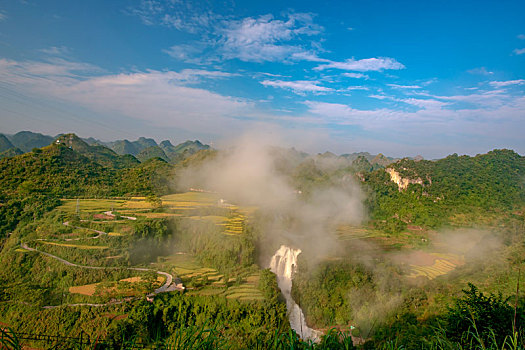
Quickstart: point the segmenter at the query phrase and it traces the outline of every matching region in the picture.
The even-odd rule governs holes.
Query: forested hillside
[[[417,161],[404,159],[388,167],[393,170],[403,179],[411,181],[404,189],[391,180],[392,176],[385,169],[362,173],[362,178],[369,195],[368,202],[372,218],[379,227],[398,232],[406,228],[407,224],[436,227],[447,222],[453,217],[461,214],[470,216],[474,220],[485,212],[493,212],[510,213],[521,208],[525,201],[525,158],[510,150],[496,150],[474,157],[453,155],[436,161]]]
[[[0,275],[0,321],[22,332],[79,332],[91,323],[100,324],[89,332],[90,337],[102,336],[121,345],[135,338],[145,343],[165,346],[176,339],[176,333],[207,339],[200,332],[211,327],[210,348],[263,348],[271,341],[279,348],[310,348],[290,330],[274,274],[267,269],[266,243],[276,217],[286,224],[279,231],[295,226],[297,219],[228,202],[222,195],[201,187],[189,192],[176,181],[185,172],[219,160],[231,150],[217,151],[196,142],[187,142],[178,148],[167,142],[142,150],[142,163],[131,154],[121,155],[102,145],[90,145],[73,134],[64,134],[45,147],[0,159],[0,261],[5,268]],[[502,343],[512,332],[514,308],[519,330],[523,322],[524,299],[519,296],[512,305],[519,269],[525,261],[525,158],[510,150],[496,150],[475,157],[453,155],[434,161],[407,158],[396,161],[380,155],[358,154],[339,156],[329,153],[311,155],[291,149],[272,148],[270,152],[276,173],[291,185],[298,205],[310,202],[322,190],[358,194],[367,211],[360,225],[341,222],[322,229],[328,241],[335,240],[335,248],[320,255],[311,246],[300,253],[293,277],[292,295],[303,311],[308,325],[328,334],[317,348],[353,348],[352,342],[368,349],[420,349],[424,344],[468,347],[476,341]],[[185,288],[151,297],[151,292],[164,281],[158,271],[173,275]],[[48,321],[66,318],[69,322],[49,328]],[[181,155],[175,165],[162,158]],[[472,321],[478,326],[479,334],[470,333]],[[333,326],[344,333],[327,332]],[[221,168],[207,175],[217,176]],[[498,332],[492,341],[490,331]],[[153,302],[144,301],[147,294]]]
[[[75,137],[64,136],[58,140],[66,140],[25,154],[0,160],[0,232],[3,237],[20,222],[38,217],[58,204],[60,198],[83,197],[111,197],[131,195],[149,195],[166,193],[169,189],[170,166],[153,161],[142,164],[132,157],[119,156],[103,146],[90,146]],[[71,141],[71,148],[64,143]]]

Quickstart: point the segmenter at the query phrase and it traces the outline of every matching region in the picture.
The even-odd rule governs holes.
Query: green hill
[[[139,163],[137,159],[131,155],[118,155],[112,150],[104,146],[99,145],[93,146],[89,145],[74,134],[64,134],[56,139],[53,143],[62,145],[71,148],[95,162],[104,166],[118,169],[132,167]]]
[[[4,194],[25,196],[33,193],[48,194],[60,196],[74,196],[79,194],[90,195],[99,195],[117,193],[114,189],[115,183],[115,171],[108,169],[84,156],[74,150],[59,144],[55,144],[11,158],[7,158],[0,161],[0,186]]]
[[[156,194],[156,195],[172,193],[175,191],[174,184],[175,170],[173,165],[169,164],[160,158],[152,158],[135,167],[119,170],[120,185],[124,188],[130,191],[132,190],[134,194],[141,195]]]
[[[141,137],[135,141],[130,141],[125,139],[123,140],[119,140],[109,143],[110,147],[117,153],[121,155],[130,154],[135,156],[145,149],[151,147],[158,146],[155,140],[149,138]]]
[[[373,170],[375,170],[374,169],[373,165],[369,162],[365,156],[359,156],[354,160],[352,162],[352,166],[355,170],[357,172],[369,172]]]
[[[189,140],[177,145],[178,146],[173,146],[169,140],[165,140],[160,143],[160,147],[164,152],[172,163],[177,163],[202,150],[209,150],[211,146],[203,144],[198,140],[192,141]]]
[[[35,148],[39,148],[44,147],[50,144],[54,140],[53,137],[45,135],[39,133],[35,133],[28,131],[22,131],[12,135],[8,136],[8,137],[12,144],[24,152],[28,152]]]
[[[137,153],[137,158],[142,162],[144,162],[150,159],[155,158],[160,158],[166,161],[167,162],[170,160],[163,150],[158,146],[154,146],[143,149],[138,155]]]
[[[20,223],[38,217],[55,206],[59,204],[58,197],[83,195],[88,196],[105,196],[118,194],[116,187],[117,183],[114,171],[105,168],[63,145],[54,144],[43,148],[17,156],[0,160],[0,236],[4,236],[8,232],[13,229]]]
[[[189,152],[193,154],[201,150],[205,150],[210,149],[209,145],[202,144],[199,140],[192,141],[188,140],[175,146],[173,151],[177,153],[185,152],[185,151]]]
[[[372,194],[368,199],[373,218],[377,220],[396,221],[403,227],[405,223],[434,227],[442,223],[452,216],[460,213],[472,215],[480,211],[512,211],[525,203],[525,187],[523,181],[525,174],[525,158],[510,150],[495,150],[475,157],[452,155],[436,161],[404,159],[389,166],[408,186],[403,189],[391,180],[391,175],[382,169],[363,175],[367,190]]]
[[[4,134],[0,134],[0,153],[8,150],[15,147]]]
[[[19,222],[37,217],[59,204],[58,199],[66,197],[109,197],[129,195],[138,195],[163,194],[170,190],[170,181],[173,177],[172,166],[161,160],[154,160],[141,164],[133,157],[137,166],[120,169],[103,166],[99,160],[107,153],[97,153],[98,147],[94,149],[70,133],[58,139],[60,143],[55,142],[49,146],[20,155],[0,160],[0,237],[16,227]],[[69,141],[72,146],[68,147]],[[114,164],[113,160],[110,165]]]
[[[0,159],[11,157],[13,157],[25,153],[18,148],[14,147],[0,153]]]
[[[131,142],[127,140],[118,140],[113,143],[111,148],[118,154],[122,155],[127,154],[137,155],[140,152],[135,145]]]
[[[394,162],[394,160],[395,159],[384,156],[382,153],[380,153],[374,157],[370,162],[373,165],[378,165],[381,167],[385,167]]]

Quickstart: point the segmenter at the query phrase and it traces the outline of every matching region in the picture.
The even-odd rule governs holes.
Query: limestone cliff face
[[[418,184],[423,185],[423,181],[421,178],[411,179],[407,178],[403,178],[395,169],[391,168],[386,168],[385,171],[390,174],[391,181],[395,182],[398,186],[399,191],[401,191],[407,188],[409,184]]]

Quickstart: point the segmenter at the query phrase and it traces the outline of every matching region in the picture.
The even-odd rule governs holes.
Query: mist
[[[300,183],[294,176],[294,169],[306,160],[314,163],[316,167],[328,172],[348,167],[344,161],[327,157],[313,156],[307,157],[292,149],[279,148],[279,137],[268,138],[252,133],[234,140],[219,152],[200,163],[191,165],[180,172],[178,186],[185,189],[192,187],[215,192],[229,203],[244,206],[254,206],[258,208],[257,215],[261,224],[261,233],[258,242],[259,262],[262,267],[269,266],[270,258],[282,244],[301,250],[298,267],[311,271],[320,262],[329,258],[350,258],[353,263],[363,265],[373,276],[373,287],[349,289],[346,297],[350,302],[353,323],[359,327],[363,335],[367,336],[384,320],[394,313],[405,301],[404,293],[408,290],[432,282],[424,277],[410,278],[406,277],[412,265],[432,265],[439,254],[457,256],[459,268],[466,263],[475,267],[501,248],[501,241],[490,232],[481,230],[445,230],[431,233],[428,238],[429,243],[421,248],[387,252],[378,241],[371,239],[338,240],[336,229],[340,224],[360,226],[368,217],[363,203],[365,196],[356,180],[345,171],[325,182],[315,183],[306,190],[300,188]]]
[[[282,243],[300,249],[313,259],[329,254],[333,254],[337,247],[335,233],[335,228],[342,223],[356,225],[360,224],[366,216],[362,201],[364,197],[359,187],[350,176],[344,177],[329,185],[318,186],[307,193],[301,192],[289,174],[297,163],[293,156],[283,148],[275,147],[281,144],[278,136],[268,138],[253,133],[249,133],[233,141],[212,159],[207,160],[201,164],[187,168],[180,174],[179,185],[183,188],[196,187],[216,192],[228,202],[244,206],[256,206],[263,222],[263,228],[261,249],[263,260],[269,258]],[[260,263],[268,265],[269,261]]]

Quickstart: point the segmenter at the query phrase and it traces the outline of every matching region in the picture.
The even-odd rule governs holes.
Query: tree
[[[509,298],[504,298],[501,294],[495,295],[491,293],[489,296],[484,295],[474,284],[470,283],[468,285],[469,289],[463,289],[464,296],[458,299],[455,304],[449,309],[445,319],[447,322],[446,331],[447,335],[450,339],[461,343],[467,347],[476,337],[482,340],[485,344],[492,339],[493,333],[498,345],[502,343],[507,335],[513,334],[513,324],[514,309],[508,302]],[[523,316],[523,309],[518,313]],[[523,321],[517,324],[523,326]]]

